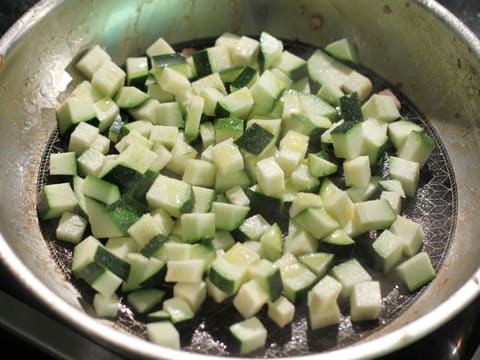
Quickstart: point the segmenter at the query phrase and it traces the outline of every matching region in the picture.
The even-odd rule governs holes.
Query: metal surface
[[[55,124],[53,109],[70,79],[63,70],[78,52],[94,43],[101,43],[121,63],[126,56],[140,52],[161,34],[172,42],[217,35],[224,31],[235,31],[253,34],[266,30],[288,39],[297,39],[319,46],[342,36],[350,37],[358,46],[362,63],[396,84],[401,82],[403,90],[428,117],[439,134],[452,161],[458,188],[458,220],[455,237],[446,259],[435,280],[413,306],[381,331],[367,338],[361,343],[336,351],[306,356],[317,358],[362,358],[381,355],[408,344],[429,333],[455,315],[478,295],[480,274],[478,267],[480,244],[475,237],[479,230],[479,175],[478,129],[480,69],[478,40],[459,22],[433,1],[314,1],[231,1],[227,2],[203,1],[104,1],[87,2],[73,1],[43,1],[10,30],[0,42],[0,53],[5,54],[6,64],[0,74],[0,125],[2,129],[0,147],[2,153],[0,201],[0,255],[3,262],[32,293],[75,327],[118,349],[148,357],[196,358],[200,355],[162,349],[112,327],[85,314],[75,289],[64,279],[41,238],[35,211],[36,177],[43,148]],[[311,17],[322,18],[322,26],[313,32],[309,26]]]

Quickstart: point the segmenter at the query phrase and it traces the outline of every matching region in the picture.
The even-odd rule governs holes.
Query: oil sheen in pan
[[[422,169],[416,196],[403,202],[401,212],[421,225],[426,236],[422,250],[428,253],[437,272],[440,268],[452,241],[457,214],[457,196],[455,180],[450,160],[440,139],[433,127],[415,105],[396,88],[369,69],[358,67],[355,68],[369,77],[374,85],[374,92],[387,88],[391,89],[402,103],[401,113],[404,118],[421,124],[436,143],[435,149]],[[387,278],[368,267],[373,278],[382,278],[383,308],[377,321],[352,324],[348,315],[343,317],[339,325],[313,331],[309,329],[307,308],[305,299],[296,305],[296,314],[293,322],[282,329],[275,325],[268,317],[264,308],[258,315],[269,331],[265,349],[249,355],[260,357],[282,357],[307,354],[331,350],[351,344],[377,331],[400,315],[422,294],[423,289],[411,294],[402,286],[397,284],[393,278]],[[181,334],[182,348],[187,351],[213,355],[237,355],[229,345],[231,341],[228,334],[228,326],[242,319],[229,300],[219,304],[208,299],[194,319],[178,326]],[[94,293],[88,286],[71,275],[72,245],[55,241],[56,220],[41,223],[43,235],[53,257],[67,279],[78,289],[87,312],[94,313],[91,307]],[[122,304],[117,318],[111,320],[115,326],[141,337],[146,337],[145,318],[134,314],[127,304],[125,296],[120,296]],[[38,190],[46,183],[66,181],[67,179],[49,177],[48,159],[51,152],[63,152],[67,144],[59,138],[57,129],[52,134],[45,149],[39,172]],[[368,260],[365,249],[378,234],[372,232],[358,239],[354,256],[367,267]],[[294,41],[283,41],[286,49],[306,59],[316,49],[312,46]],[[215,40],[210,38],[177,44],[176,50],[180,51],[184,48],[201,49],[212,45]],[[385,175],[385,168],[379,167],[376,175]]]

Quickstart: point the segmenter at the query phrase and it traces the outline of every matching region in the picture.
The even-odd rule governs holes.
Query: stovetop
[[[34,357],[38,360],[57,358],[62,359],[121,359],[119,355],[115,354],[77,333],[66,325],[46,308],[39,304],[33,302],[29,295],[9,277],[4,267],[0,265],[0,310],[2,314],[0,324],[0,343],[4,354],[12,353],[18,358],[26,357],[30,358]],[[431,334],[414,344],[379,359],[384,360],[410,359],[463,360],[480,360],[480,297],[462,311],[459,315]],[[474,32],[480,37],[480,0],[437,0],[458,17]],[[39,0],[0,0],[0,35],[4,33],[22,14]]]

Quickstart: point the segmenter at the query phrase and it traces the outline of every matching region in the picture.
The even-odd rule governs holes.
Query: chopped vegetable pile
[[[264,31],[258,39],[230,33],[222,34],[211,47],[177,52],[161,37],[147,49],[145,56],[127,58],[125,68],[119,67],[99,45],[88,50],[75,65],[85,78],[57,108],[58,129],[67,146],[64,152],[50,154],[50,176],[68,180],[44,184],[38,206],[39,217],[45,221],[58,221],[56,239],[74,244],[72,274],[95,290],[93,306],[99,317],[116,317],[123,296],[136,314],[148,317],[147,336],[151,342],[174,348],[182,347],[177,325],[194,317],[206,300],[219,303],[231,298],[233,307],[245,320],[226,325],[242,354],[265,347],[267,332],[257,315],[266,306],[269,318],[280,328],[293,322],[297,305],[306,297],[311,330],[336,325],[347,310],[353,323],[378,319],[382,308],[381,279],[373,278],[372,270],[388,275],[395,274],[408,291],[416,291],[436,276],[428,254],[422,250],[424,234],[420,225],[402,214],[402,203],[416,194],[420,172],[436,145],[421,125],[401,117],[401,104],[390,90],[374,93],[371,79],[354,69],[359,57],[347,39],[337,40],[305,59],[285,49],[282,41]],[[373,231],[376,239],[369,245],[370,262],[355,257],[358,238]]]

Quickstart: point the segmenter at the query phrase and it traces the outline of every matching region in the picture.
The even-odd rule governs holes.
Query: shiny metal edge
[[[18,258],[0,233],[0,259],[23,286],[53,310],[62,318],[94,340],[106,345],[110,344],[131,354],[148,358],[205,360],[210,359],[218,359],[218,356],[211,356],[175,350],[159,346],[115,329],[73,307],[55,294],[38,279]],[[343,349],[323,353],[290,357],[290,359],[313,359],[317,360],[338,359],[364,359],[376,357],[387,354],[411,344],[437,329],[455,316],[480,295],[480,266],[467,282],[438,307],[414,321],[397,330],[367,342],[356,344]],[[0,53],[7,54],[21,38],[27,32],[45,17],[56,7],[63,3],[63,0],[42,0],[25,13],[5,34],[0,40]],[[454,15],[439,3],[433,0],[414,0],[444,22],[471,50],[480,59],[480,41],[473,32]],[[239,360],[246,358],[228,357],[232,359]]]

